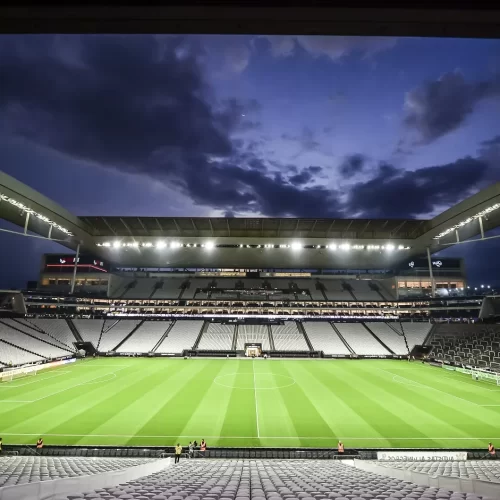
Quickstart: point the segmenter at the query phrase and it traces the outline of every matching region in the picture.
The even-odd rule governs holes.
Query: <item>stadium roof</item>
[[[0,173],[0,217],[20,227],[21,231],[40,237],[51,238],[74,250],[79,242],[84,251],[122,266],[139,267],[191,266],[216,267],[319,267],[347,267],[372,268],[385,267],[425,253],[427,246],[433,253],[446,246],[478,236],[500,225],[500,183],[496,183],[429,220],[401,219],[315,219],[289,218],[203,218],[75,216],[51,200],[29,187],[4,173]],[[336,253],[328,251],[341,245],[349,245],[352,251]],[[278,251],[268,251],[271,246]],[[294,252],[300,248],[305,251]]]

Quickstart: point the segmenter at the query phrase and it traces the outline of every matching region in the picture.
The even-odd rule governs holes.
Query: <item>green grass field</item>
[[[500,387],[486,382],[475,382],[469,376],[405,361],[381,360],[308,360],[162,359],[102,358],[77,362],[10,382],[0,383],[0,432],[5,444],[33,444],[41,434],[47,444],[110,445],[171,445],[179,441],[185,444],[191,440],[205,438],[209,446],[333,447],[340,438],[348,448],[379,447],[484,448],[489,440],[500,441]]]

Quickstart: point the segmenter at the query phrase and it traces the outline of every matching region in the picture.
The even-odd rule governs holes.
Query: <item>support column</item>
[[[80,243],[78,243],[77,247],[76,254],[73,271],[73,275],[71,283],[71,292],[69,293],[73,294],[74,293],[76,277],[78,261],[79,257],[80,247]]]
[[[479,218],[479,223],[480,229],[481,239],[484,239],[484,233],[483,220],[481,216]]]
[[[429,271],[431,281],[431,285],[432,289],[431,296],[433,299],[435,296],[435,284],[433,274],[431,256],[429,247],[427,247],[427,255]]]
[[[50,241],[52,232],[53,227],[51,224],[49,227],[48,238]]]
[[[30,212],[26,212],[25,224],[24,229],[24,233],[26,236],[28,229],[29,222],[30,216]]]

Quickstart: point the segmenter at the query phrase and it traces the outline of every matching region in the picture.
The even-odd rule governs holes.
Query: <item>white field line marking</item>
[[[58,376],[63,375],[70,373],[70,371],[59,371],[61,372],[54,373],[49,377],[44,377],[43,378],[43,374],[38,375],[38,377],[34,380],[30,382],[27,382],[23,384],[9,385],[8,386],[0,385],[0,389],[11,389],[21,387],[35,383],[40,382],[41,382],[54,378]],[[11,384],[14,382],[13,380]]]
[[[120,371],[128,367],[128,365],[113,372],[105,374],[102,374],[87,381],[79,384],[73,385],[67,388],[54,392],[42,397],[32,400],[28,401],[20,400],[16,400],[0,401],[0,403],[8,402],[12,403],[16,402],[23,403],[34,403],[52,396],[69,390],[74,388],[86,385],[92,385],[91,383],[95,380],[105,377],[109,375],[114,375],[116,379],[116,372]],[[104,382],[109,381],[108,379]]]
[[[253,369],[254,390],[255,409],[256,413],[256,421],[257,433],[257,437],[260,438],[259,418],[258,413],[257,392],[256,380],[255,375],[256,375],[255,371],[255,367],[253,363],[252,367]]]
[[[395,374],[383,369],[377,368],[378,370],[389,374],[393,376],[393,381],[398,382],[394,380],[397,377],[406,380],[411,383],[407,384],[407,385],[419,388],[420,387],[426,389],[436,391],[446,395],[470,404],[477,406],[481,406],[481,405],[454,395],[449,393],[416,381],[414,381],[405,377]]]
[[[493,437],[489,436],[485,437],[417,437],[348,437],[329,436],[327,437],[319,436],[225,436],[204,436],[208,439],[307,439],[328,440],[335,441],[340,438],[344,441],[348,440],[351,441],[358,440],[367,441],[390,440],[411,440],[415,441],[446,440],[460,441],[479,440],[500,440],[500,437]],[[58,437],[97,437],[104,438],[108,437],[115,438],[170,438],[192,438],[192,435],[165,435],[109,434],[50,434],[42,432],[43,436]],[[2,435],[15,436],[39,436],[41,433],[11,433],[3,432]]]

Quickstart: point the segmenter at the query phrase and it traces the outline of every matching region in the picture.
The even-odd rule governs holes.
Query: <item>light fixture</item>
[[[118,241],[114,241],[116,242],[113,242],[113,247],[115,248],[119,248],[121,245],[122,244]]]
[[[111,243],[109,242],[106,242],[102,243],[102,246],[105,247],[110,247],[111,245]]]
[[[338,247],[342,250],[349,250],[350,248],[350,244],[346,243],[342,244]]]
[[[385,248],[387,249],[385,250],[392,251],[395,249],[395,246],[392,244],[387,244]]]
[[[330,250],[335,250],[337,249],[337,245],[335,244],[329,244],[331,245],[327,245],[327,248]]]
[[[243,244],[240,244],[239,247],[242,248],[243,246]]]
[[[302,245],[298,242],[294,242],[291,244],[291,248],[294,250],[298,250],[302,249]]]
[[[166,247],[166,243],[163,241],[158,241],[156,247],[159,249],[164,249]]]
[[[179,248],[181,247],[181,243],[177,242],[176,243],[175,241],[170,243],[170,248]]]
[[[208,249],[213,249],[215,246],[215,244],[211,241],[205,243],[205,248]]]
[[[139,247],[139,243],[135,241],[131,243],[131,246],[135,248]]]
[[[27,206],[20,202],[6,195],[0,193],[0,200],[5,201],[13,205],[22,210],[22,211],[34,216],[40,220],[47,223],[56,229],[64,233],[69,236],[74,236],[72,232],[43,215],[33,210]]]

